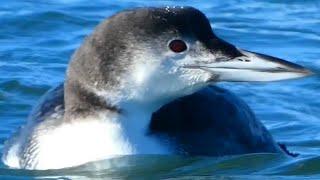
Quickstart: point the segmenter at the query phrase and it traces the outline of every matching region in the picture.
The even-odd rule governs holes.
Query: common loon
[[[264,126],[254,116],[249,108],[233,94],[211,85],[220,81],[271,81],[303,77],[312,73],[303,67],[281,59],[240,49],[219,38],[213,33],[208,20],[203,13],[191,6],[166,8],[141,8],[123,11],[112,16],[98,25],[92,34],[88,36],[72,57],[66,73],[65,83],[48,92],[29,116],[27,124],[22,128],[6,143],[2,159],[6,165],[14,168],[35,169],[56,169],[80,165],[89,162],[123,155],[138,154],[172,154],[216,156],[257,152],[282,152]],[[218,122],[219,117],[224,118]]]

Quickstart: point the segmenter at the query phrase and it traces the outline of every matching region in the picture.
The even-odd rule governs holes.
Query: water
[[[125,1],[51,0],[0,1],[0,142],[0,150],[4,142],[20,125],[24,124],[29,111],[43,93],[63,80],[68,61],[74,50],[82,41],[84,37],[92,31],[95,25],[106,17],[120,10],[139,6],[180,5],[192,5],[202,10],[209,18],[216,33],[224,39],[240,47],[251,50],[276,56],[296,62],[312,69],[318,73],[320,69],[320,2],[311,0],[303,1],[296,0],[286,1],[267,0],[263,1],[244,0],[214,1],[141,1],[137,0]],[[320,80],[319,75],[303,79],[264,84],[258,83],[223,83],[219,85],[231,90],[246,101],[252,108],[260,120],[266,125],[277,141],[287,144],[290,151],[302,154],[296,158],[290,158],[279,155],[269,154],[258,154],[216,158],[203,158],[195,157],[185,158],[173,156],[143,156],[125,157],[109,161],[88,164],[80,167],[55,171],[37,171],[15,170],[9,169],[2,164],[0,166],[0,178],[12,178],[21,179],[37,177],[55,178],[66,176],[70,178],[142,178],[165,178],[172,177],[197,178],[240,179],[259,179],[263,178],[272,179],[320,178],[320,100],[318,92],[320,88]]]

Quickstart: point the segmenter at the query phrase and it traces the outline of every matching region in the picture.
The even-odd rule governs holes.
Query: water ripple
[[[279,179],[312,178],[319,179],[320,165],[319,157],[320,151],[320,120],[319,116],[320,108],[319,90],[320,86],[320,33],[319,29],[320,19],[320,2],[311,0],[301,1],[297,0],[287,1],[268,0],[264,1],[245,0],[213,1],[180,0],[174,1],[144,1],[138,0],[116,1],[106,1],[98,0],[93,2],[86,0],[52,0],[42,1],[25,0],[21,1],[6,1],[0,2],[0,17],[1,23],[0,38],[0,150],[2,149],[4,141],[18,127],[24,123],[29,111],[43,93],[63,80],[66,67],[70,57],[86,35],[103,19],[122,9],[145,6],[184,5],[190,5],[200,8],[208,16],[216,34],[242,48],[269,54],[303,64],[308,67],[312,68],[316,76],[299,80],[264,84],[258,83],[219,83],[223,87],[229,89],[245,100],[273,135],[276,140],[287,144],[290,151],[301,153],[297,158],[291,158],[269,154],[256,154],[218,158],[196,157],[192,158],[180,157],[129,157],[116,160],[99,162],[80,167],[55,171],[30,171],[9,169],[0,164],[0,178],[8,178],[57,177],[66,176],[72,178],[122,178],[135,177],[156,178],[180,177],[189,178],[254,179]],[[115,167],[110,165],[119,164]],[[128,166],[119,166],[123,164]]]

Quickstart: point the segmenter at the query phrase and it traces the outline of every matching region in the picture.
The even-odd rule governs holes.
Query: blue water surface
[[[320,73],[320,1],[312,0],[301,1],[297,0],[286,1],[268,0],[223,0],[200,1],[196,0],[155,1],[123,0],[103,1],[85,0],[13,0],[11,1],[0,1],[0,150],[2,150],[4,142],[17,128],[25,123],[28,113],[38,100],[46,91],[64,80],[64,74],[69,58],[82,41],[100,21],[118,11],[129,8],[145,6],[190,5],[198,8],[204,12],[210,20],[216,34],[222,38],[242,48],[268,54],[290,60],[310,68],[316,73]],[[167,156],[133,156],[95,163],[91,163],[80,167],[55,171],[33,171],[9,169],[2,164],[0,166],[0,178],[14,178],[21,179],[37,177],[47,178],[68,177],[73,179],[82,178],[182,178],[189,179],[198,178],[241,179],[308,179],[320,179],[320,79],[318,75],[311,77],[302,79],[270,83],[219,83],[223,87],[229,89],[245,100],[270,131],[277,141],[287,144],[290,151],[302,154],[296,158],[292,158],[271,154],[256,154],[217,158],[211,158]]]

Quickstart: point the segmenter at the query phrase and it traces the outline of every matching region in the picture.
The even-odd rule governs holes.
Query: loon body
[[[217,156],[258,152],[282,152],[268,131],[254,116],[248,106],[231,93],[218,87],[208,86],[219,81],[270,81],[302,77],[311,74],[308,70],[300,66],[278,58],[239,49],[220,39],[213,33],[208,20],[203,13],[191,7],[176,7],[174,8],[141,8],[121,12],[102,22],[73,55],[67,70],[66,81],[61,85],[49,91],[30,115],[27,124],[16,133],[6,144],[2,158],[5,164],[11,167],[29,169],[56,169],[80,165],[89,162],[122,155],[139,154],[172,154]]]

